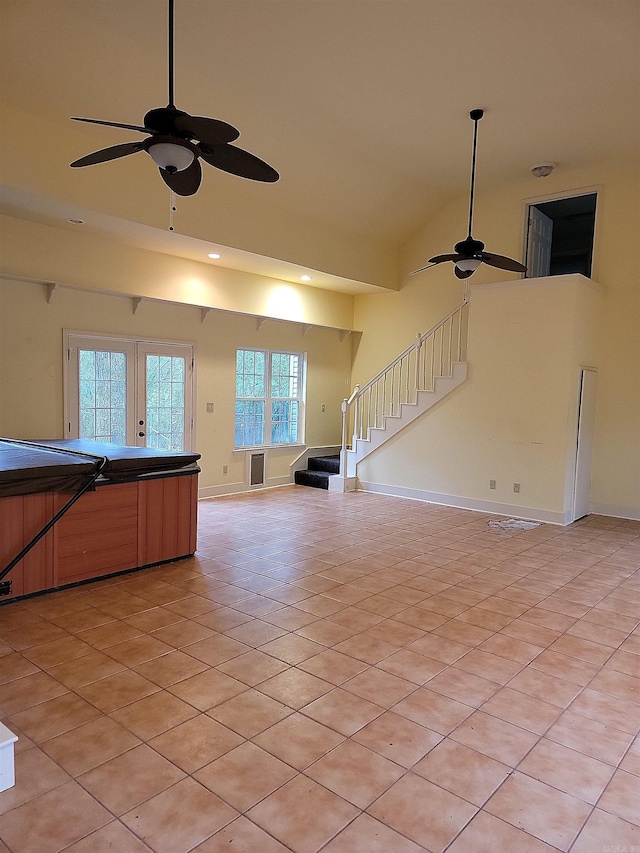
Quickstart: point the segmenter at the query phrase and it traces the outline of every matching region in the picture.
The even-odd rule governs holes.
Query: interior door
[[[164,450],[190,450],[192,441],[193,347],[184,345],[137,343],[138,395],[136,410],[135,443],[139,446],[146,446]]]
[[[527,278],[547,276],[550,274],[552,240],[553,234],[553,220],[533,205],[529,206],[527,249]]]
[[[597,372],[593,370],[582,370],[581,375],[578,422],[572,522],[589,514],[592,456],[595,419],[595,411],[597,376]]]

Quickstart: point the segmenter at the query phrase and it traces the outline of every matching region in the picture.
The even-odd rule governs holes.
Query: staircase
[[[340,470],[340,455],[333,455],[327,456],[310,457],[308,460],[308,468],[304,470],[298,470],[294,472],[294,484],[324,489],[329,489],[329,482],[332,475],[339,474]]]
[[[333,479],[329,488],[338,491],[349,491],[355,489],[358,463],[455,389],[467,379],[466,348],[468,313],[468,300],[466,296],[463,302],[442,320],[425,333],[417,336],[415,342],[363,387],[356,386],[350,398],[343,401],[342,407],[343,417],[340,478]],[[352,435],[351,447],[347,446],[347,435]]]

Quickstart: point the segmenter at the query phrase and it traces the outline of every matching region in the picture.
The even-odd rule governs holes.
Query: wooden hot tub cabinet
[[[29,594],[189,556],[196,551],[197,523],[198,454],[181,454],[71,440],[50,443],[57,466],[54,476],[61,480],[52,486],[52,453],[43,448],[40,472],[44,491],[35,491],[38,472],[32,463],[21,481],[15,463],[3,481],[0,474],[0,558],[0,570],[12,560],[22,549],[69,500],[73,491],[63,490],[65,476],[77,485],[80,467],[84,477],[88,477],[87,462],[94,472],[96,463],[81,457],[59,460],[54,451],[67,448],[106,457],[108,461],[94,488],[85,492],[5,578],[12,581],[11,594],[0,598],[1,603]],[[28,493],[8,494],[23,489]],[[28,487],[19,484],[29,480]]]

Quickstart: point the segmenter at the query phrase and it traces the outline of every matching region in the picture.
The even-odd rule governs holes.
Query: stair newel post
[[[356,385],[351,398],[354,404],[354,421],[353,432],[352,449],[356,451],[356,442],[359,436],[360,430],[360,425],[359,421],[360,415],[360,405],[359,407],[360,397],[359,390],[360,386]]]
[[[419,332],[416,337],[415,352],[416,352],[415,367],[415,396],[417,400],[417,391],[421,388],[420,375],[420,363],[421,353],[422,337]]]

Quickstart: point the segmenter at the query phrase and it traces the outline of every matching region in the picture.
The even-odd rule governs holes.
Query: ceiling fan
[[[159,168],[160,175],[169,188],[179,195],[188,196],[196,194],[201,182],[200,158],[212,166],[238,176],[261,182],[275,182],[280,178],[277,171],[254,155],[231,144],[240,134],[236,128],[221,120],[190,115],[176,108],[174,101],[174,0],[168,0],[169,14],[168,62],[169,74],[169,102],[167,106],[150,110],[144,117],[142,126],[85,118],[71,118],[73,120],[127,129],[149,134],[144,140],[116,145],[94,152],[71,163],[71,167],[89,166],[126,156],[144,150],[149,154]]]
[[[472,237],[472,226],[475,180],[477,145],[478,121],[483,117],[484,112],[481,108],[470,111],[470,117],[474,123],[474,129],[470,194],[468,228],[468,235],[464,240],[456,243],[454,247],[455,253],[438,255],[431,258],[426,266],[410,273],[414,275],[443,262],[450,261],[454,263],[454,274],[460,279],[465,279],[472,275],[481,263],[501,269],[517,272],[526,272],[526,267],[514,259],[484,251],[485,245],[482,241],[477,240]]]

